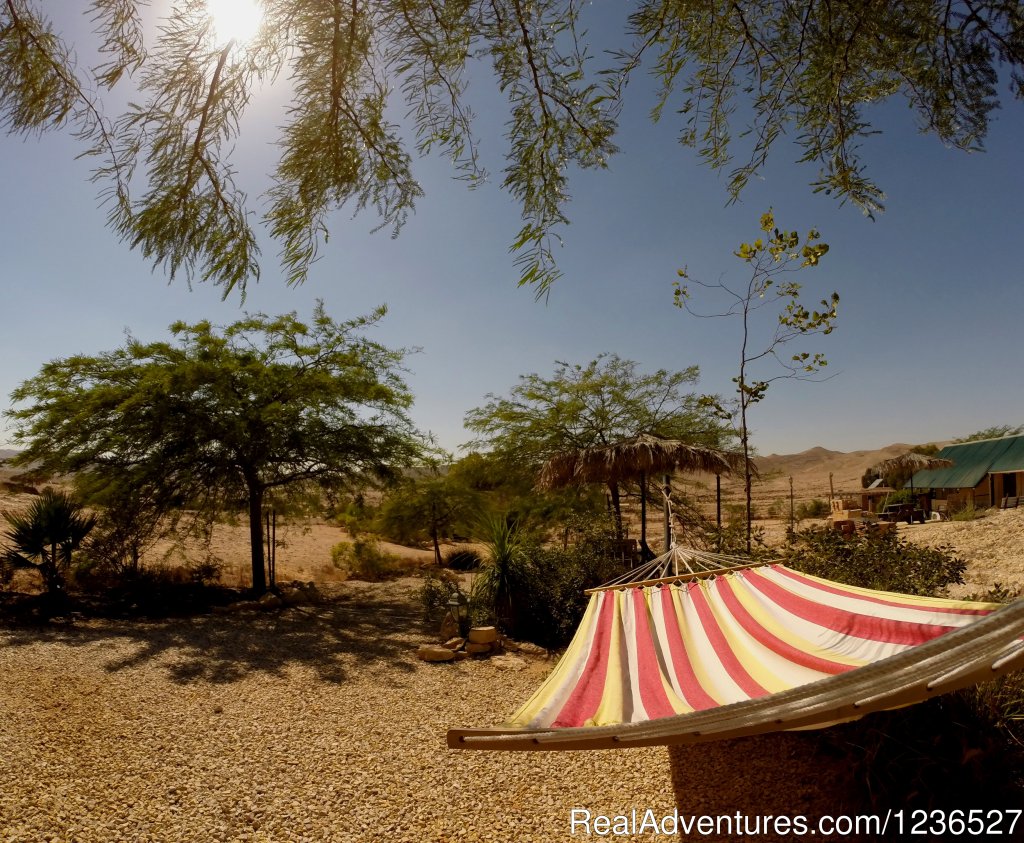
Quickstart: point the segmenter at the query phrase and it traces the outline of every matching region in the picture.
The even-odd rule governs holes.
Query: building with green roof
[[[972,503],[977,507],[997,506],[1024,496],[1024,434],[949,445],[939,451],[936,456],[954,461],[950,467],[917,471],[907,485],[917,489],[930,489],[934,498],[947,500],[947,505],[954,508]]]

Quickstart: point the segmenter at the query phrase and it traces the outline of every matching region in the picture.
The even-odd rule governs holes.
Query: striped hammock
[[[700,741],[791,728],[818,727],[859,717],[870,711],[909,704],[1024,665],[1024,603],[1009,606],[904,595],[858,588],[803,574],[779,564],[753,568],[734,559],[729,567],[690,569],[667,577],[649,577],[692,556],[674,549],[626,582],[595,590],[574,639],[549,677],[508,722],[495,729],[450,731],[448,745],[458,748],[502,749],[591,748]]]

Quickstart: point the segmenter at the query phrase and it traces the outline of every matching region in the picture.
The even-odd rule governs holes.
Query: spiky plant
[[[95,516],[84,513],[82,505],[65,492],[47,486],[25,513],[4,513],[9,526],[3,537],[11,544],[2,551],[6,563],[15,567],[33,568],[39,571],[49,593],[56,594],[64,588],[67,571],[70,567],[73,554],[96,524]]]
[[[506,628],[512,623],[513,615],[512,595],[517,576],[527,563],[524,552],[524,540],[517,522],[504,515],[487,515],[481,521],[480,528],[485,550],[485,558],[473,583],[472,600],[489,609],[498,625]]]

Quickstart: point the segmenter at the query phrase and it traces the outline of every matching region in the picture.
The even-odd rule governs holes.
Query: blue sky
[[[606,172],[574,174],[570,218],[557,259],[564,274],[544,302],[516,284],[518,274],[507,249],[520,224],[517,207],[500,189],[503,150],[501,98],[482,74],[473,94],[491,182],[472,193],[453,179],[449,163],[436,157],[416,161],[415,172],[427,194],[397,239],[372,231],[377,218],[341,211],[331,219],[331,239],[303,287],[288,289],[276,264],[274,243],[263,240],[263,276],[242,305],[236,294],[221,302],[219,288],[168,281],[109,232],[76,144],[67,137],[0,138],[0,297],[4,314],[0,335],[0,391],[4,396],[51,358],[115,348],[127,329],[142,340],[162,339],[174,319],[232,322],[245,311],[310,313],[314,299],[323,299],[331,315],[344,320],[386,302],[390,313],[371,336],[387,345],[421,348],[407,360],[416,423],[451,450],[468,439],[461,419],[490,392],[505,394],[523,372],[551,373],[556,360],[583,363],[606,351],[635,360],[645,369],[701,367],[700,392],[728,392],[736,370],[739,323],[697,319],[672,307],[672,285],[679,266],[704,279],[742,280],[742,264],[730,253],[741,241],[756,237],[758,216],[771,205],[783,228],[818,228],[831,250],[819,268],[799,275],[812,302],[835,290],[841,294],[839,325],[832,336],[813,340],[802,348],[826,353],[834,377],[823,383],[778,383],[750,417],[760,453],[790,453],[818,445],[843,451],[949,438],[995,424],[1024,422],[1022,264],[1024,174],[1019,150],[1024,131],[1024,106],[1009,100],[995,113],[985,153],[966,155],[918,133],[914,115],[899,102],[884,104],[869,115],[882,134],[866,139],[861,150],[869,172],[886,192],[887,210],[872,223],[854,207],[811,192],[816,166],[794,164],[801,151],[782,138],[770,163],[737,204],[727,205],[726,176],[713,173],[675,142],[678,123],[651,126],[646,114],[653,82],[637,77],[617,141],[622,150]],[[258,195],[275,154],[270,144],[287,94],[278,88],[257,99],[238,150],[242,179]]]

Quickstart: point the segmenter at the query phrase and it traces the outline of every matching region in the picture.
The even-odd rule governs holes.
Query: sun
[[[222,43],[233,41],[237,44],[245,43],[255,36],[263,22],[263,10],[258,0],[206,0],[207,11],[212,21],[217,40]]]

